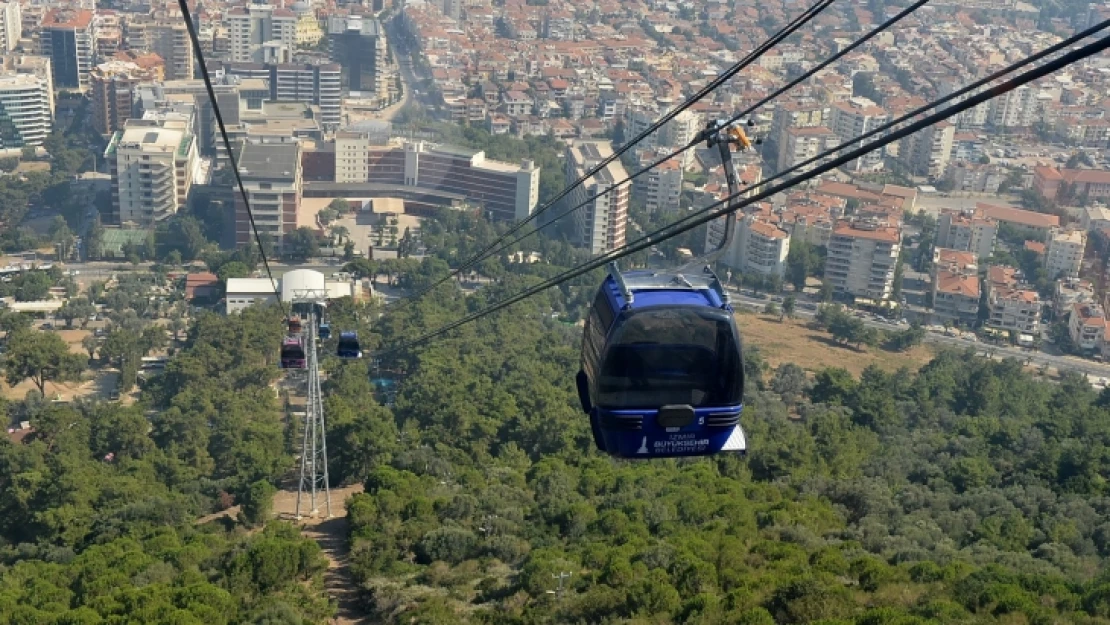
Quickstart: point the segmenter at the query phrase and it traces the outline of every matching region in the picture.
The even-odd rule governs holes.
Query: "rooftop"
[[[982,203],[977,203],[976,207],[985,215],[998,221],[1013,223],[1033,228],[1046,228],[1057,227],[1061,224],[1058,216],[1019,209]]]
[[[249,143],[244,143],[239,155],[239,163],[240,171],[244,178],[272,178],[288,180],[294,180],[300,164],[300,146],[296,143],[271,143],[267,144]]]

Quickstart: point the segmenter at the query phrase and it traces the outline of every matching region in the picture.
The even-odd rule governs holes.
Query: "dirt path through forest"
[[[348,497],[363,490],[362,484],[331,490],[331,504],[332,518],[326,518],[326,508],[322,495],[318,495],[319,515],[315,519],[306,516],[296,522],[297,490],[281,490],[274,497],[274,513],[279,518],[292,521],[300,526],[303,535],[317,541],[328,561],[328,569],[325,573],[325,587],[328,593],[338,604],[337,616],[331,623],[339,625],[369,624],[370,620],[363,615],[358,602],[358,591],[349,574],[347,556],[347,534],[348,522],[345,502]],[[302,514],[306,514],[310,508],[306,500],[301,501]]]

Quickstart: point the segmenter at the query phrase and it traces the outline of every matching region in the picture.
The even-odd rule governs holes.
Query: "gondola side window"
[[[599,290],[591,308],[584,331],[582,366],[588,377],[592,381],[596,381],[602,352],[604,348],[605,340],[614,317],[608,300],[603,290]]]
[[[653,408],[675,404],[699,407],[735,405],[742,400],[743,376],[736,337],[727,317],[716,313],[678,308],[640,310],[625,319],[611,336],[599,380],[596,405],[610,409]]]

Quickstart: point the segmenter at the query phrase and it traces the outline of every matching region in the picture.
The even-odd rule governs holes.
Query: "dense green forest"
[[[118,623],[129,624],[320,623],[334,612],[320,588],[324,563],[318,546],[289,525],[273,521],[262,529],[253,527],[268,516],[269,499],[251,498],[267,480],[276,480],[290,464],[275,394],[269,385],[279,374],[273,364],[282,331],[278,311],[259,309],[229,319],[209,313],[199,317],[191,329],[187,345],[173,360],[163,376],[151,381],[138,404],[128,407],[100,401],[61,406],[28,399],[5,407],[12,418],[30,421],[35,430],[20,443],[0,442],[0,623],[5,625]],[[235,500],[242,504],[241,523],[194,525],[199,516],[228,507]],[[10,347],[37,334],[18,329],[4,339]]]
[[[1105,623],[1110,615],[1104,565],[1110,550],[1109,500],[1105,483],[1110,397],[1097,395],[1081,376],[1068,374],[1058,383],[1034,381],[1016,361],[991,362],[960,351],[941,354],[917,374],[869,369],[857,380],[842,369],[825,370],[810,379],[794,364],[767,371],[753,347],[745,357],[751,375],[745,419],[752,451],[749,457],[637,463],[604,458],[592,451],[586,421],[577,411],[571,381],[577,362],[577,330],[544,318],[544,302],[483,319],[452,337],[397,357],[394,366],[408,371],[393,409],[366,405],[363,383],[338,382],[327,392],[334,411],[353,421],[361,410],[368,424],[335,433],[334,447],[365,446],[333,474],[338,480],[364,480],[367,492],[350,501],[352,569],[365,590],[365,607],[386,623],[515,623]],[[444,295],[395,313],[379,327],[386,345],[479,304]],[[494,300],[515,288],[507,281],[474,297]],[[562,594],[556,574],[568,573]]]
[[[481,267],[495,282],[464,298],[450,282],[418,302],[381,309],[341,299],[329,310],[334,327],[355,328],[382,363],[323,360],[332,482],[365,484],[365,492],[349,499],[350,569],[371,622],[539,625],[548,623],[715,624],[814,623],[845,625],[1110,623],[1110,527],[1107,482],[1110,394],[1096,394],[1079,375],[1065,374],[1057,384],[1035,380],[1016,361],[994,362],[961,352],[943,352],[919,372],[867,370],[857,379],[841,368],[808,373],[791,363],[770,371],[753,345],[746,346],[748,457],[621,462],[596,453],[573,390],[580,330],[575,325],[598,277],[583,278],[410,350],[393,346],[558,271],[556,264],[518,264],[503,256]],[[203,312],[191,321],[187,338],[163,374],[146,381],[136,406],[94,401],[60,406],[31,397],[4,406],[12,420],[29,420],[36,430],[20,443],[0,441],[0,625],[39,623],[325,623],[335,610],[324,593],[320,549],[288,524],[271,519],[269,496],[293,467],[297,423],[287,421],[274,386],[282,313],[271,307],[228,317]],[[497,233],[463,214],[428,226],[423,236],[438,257],[351,265],[351,269],[419,290],[446,274],[448,263],[481,249]],[[89,300],[113,302],[120,345],[140,310],[121,296],[97,292]],[[397,376],[400,390],[389,408],[370,378]],[[559,242],[545,242],[545,258],[570,263],[574,253]],[[201,525],[196,519],[240,503],[239,515]],[[2,340],[18,344],[37,331],[14,327]],[[112,346],[100,358],[115,362],[135,348]]]

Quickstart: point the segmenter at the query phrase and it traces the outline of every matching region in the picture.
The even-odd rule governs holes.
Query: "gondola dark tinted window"
[[[723,406],[739,404],[742,400],[743,374],[738,342],[726,312],[677,307],[646,309],[629,314],[612,334],[599,381],[597,405],[610,409],[659,407],[664,405]]]

